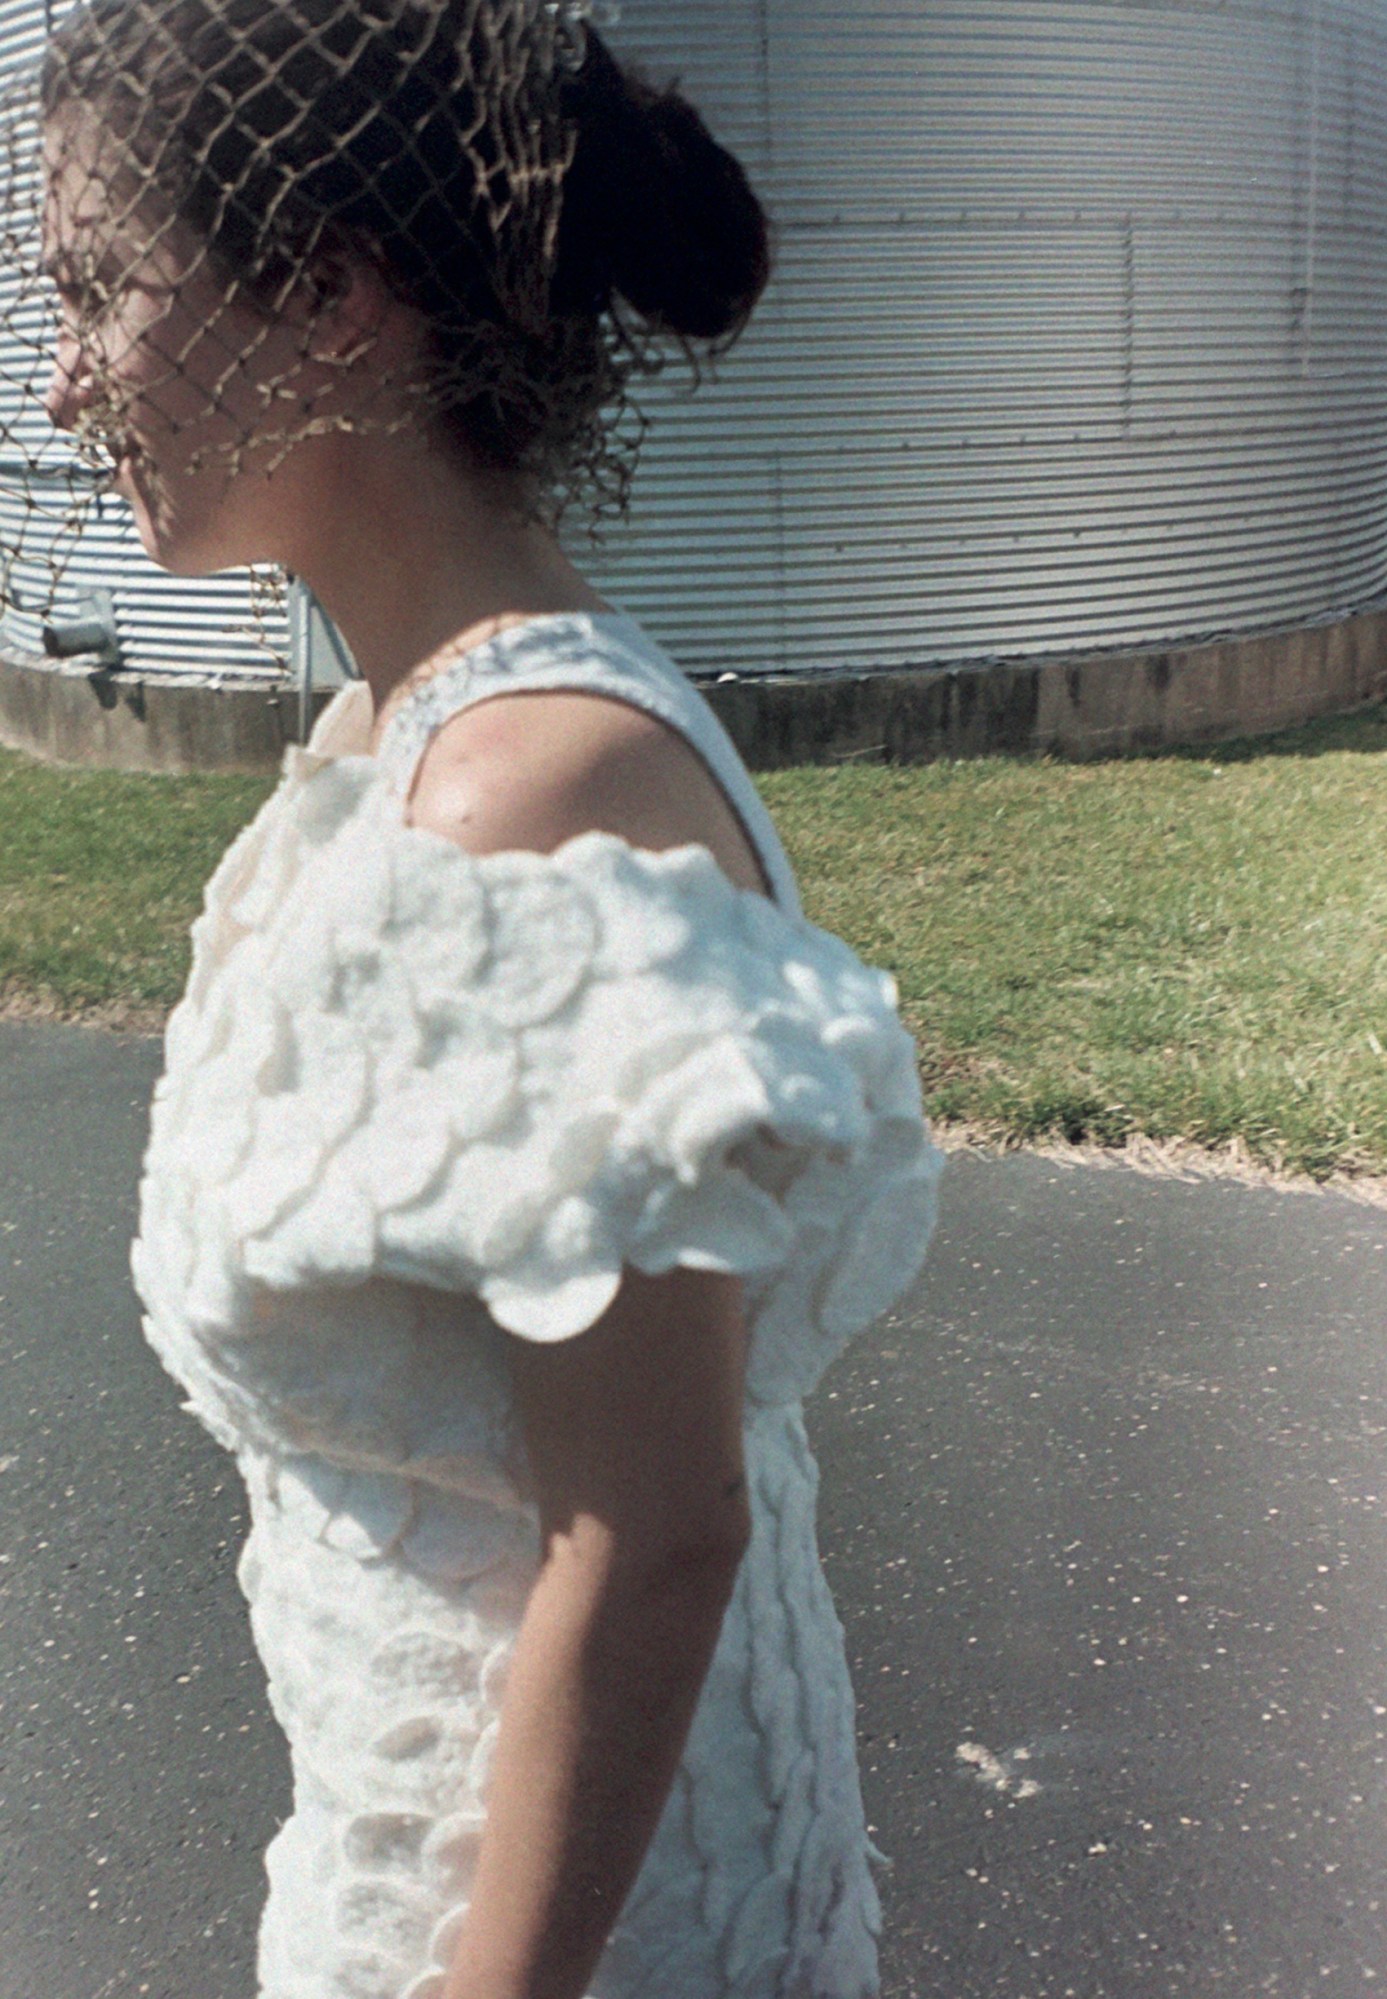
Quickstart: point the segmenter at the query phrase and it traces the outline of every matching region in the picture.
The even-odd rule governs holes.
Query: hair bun
[[[769,280],[771,261],[767,218],[740,164],[712,135],[700,114],[676,88],[658,89],[619,64],[599,36],[590,31],[584,68],[568,85],[568,107],[577,127],[575,156],[565,179],[555,290],[556,310],[604,309],[619,295],[656,331],[705,342],[726,342],[740,332]]]

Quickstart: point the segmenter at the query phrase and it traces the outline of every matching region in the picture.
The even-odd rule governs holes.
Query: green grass
[[[809,915],[897,974],[933,1114],[1012,1138],[1063,1137],[1115,1144],[1136,1133],[1215,1146],[1240,1139],[1256,1159],[1316,1175],[1387,1170],[1387,709],[1266,740],[1203,752],[1084,766],[1005,760],[953,765],[795,770],[757,779],[800,872]],[[177,995],[186,972],[188,926],[216,857],[270,788],[268,781],[225,777],[172,779],[58,771],[0,752],[0,991],[15,1006],[152,1025]]]
[[[14,1008],[154,1026],[179,995],[188,967],[188,927],[201,905],[201,887],[227,845],[272,787],[271,782],[249,777],[199,776],[179,779],[49,768],[13,753],[0,752],[0,995]]]
[[[1387,1169],[1387,710],[1206,752],[1083,766],[1001,760],[913,769],[865,768],[777,773],[762,783],[801,874],[810,915],[898,974],[906,1017],[918,1038],[927,1097],[934,1113],[1014,1138],[1053,1136],[1115,1144],[1136,1133],[1216,1147],[1240,1138],[1257,1160],[1315,1175]]]

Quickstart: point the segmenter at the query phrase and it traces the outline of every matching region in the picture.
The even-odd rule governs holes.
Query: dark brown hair
[[[87,0],[56,28],[43,59],[40,102],[47,118],[76,103],[92,111],[126,173],[196,231],[221,278],[270,311],[300,274],[328,275],[344,256],[369,259],[392,290],[427,318],[430,416],[475,465],[525,474],[531,490],[556,507],[577,491],[596,512],[625,503],[632,461],[621,423],[632,379],[658,369],[670,340],[690,354],[721,351],[741,332],[770,275],[767,219],[742,170],[675,86],[662,90],[623,66],[590,29],[582,63],[568,67],[557,44],[553,9],[530,0]]]

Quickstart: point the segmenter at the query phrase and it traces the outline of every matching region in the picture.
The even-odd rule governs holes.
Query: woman
[[[876,1991],[876,1926],[842,1637],[819,1567],[801,1399],[848,1336],[883,1311],[916,1275],[930,1227],[936,1166],[891,982],[803,919],[787,858],[730,741],[673,665],[571,567],[552,530],[563,497],[624,497],[624,387],[667,340],[720,345],[740,331],[767,279],[766,221],[743,175],[683,99],[625,75],[572,0],[361,0],[92,0],[60,25],[44,63],[45,255],[65,312],[47,408],[56,425],[104,441],[151,557],[178,574],[278,561],[309,582],[346,635],[364,679],[340,692],[210,882],[154,1105],[132,1264],[152,1344],[245,1473],[253,1522],[239,1572],[294,1765],[294,1812],[271,1843],[258,1969],[263,1999],[852,1999]]]

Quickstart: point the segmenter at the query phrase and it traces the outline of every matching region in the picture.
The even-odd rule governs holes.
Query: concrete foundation
[[[279,765],[285,745],[300,740],[300,696],[294,686],[181,674],[166,678],[113,671],[79,659],[58,661],[12,653],[0,655],[0,744],[54,763],[168,774],[208,771],[272,772]],[[314,714],[331,698],[324,689],[314,696]]]
[[[1002,660],[961,667],[731,681],[705,689],[753,770],[818,762],[919,762],[1010,754],[1044,754],[1073,760],[1094,759],[1270,732],[1387,700],[1387,604],[1330,623],[1182,647]]]
[[[1384,602],[1334,622],[1183,647],[1060,656],[886,672],[732,677],[697,681],[753,770],[850,761],[907,763],[1008,753],[1092,759],[1268,732],[1387,700],[1387,607]],[[60,763],[153,772],[274,771],[287,743],[299,740],[300,704],[297,689],[254,683],[123,674],[82,663],[0,655],[0,744]],[[332,697],[323,689],[313,697],[314,714]]]

